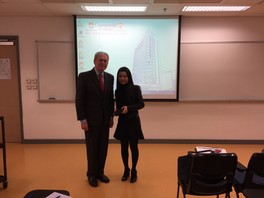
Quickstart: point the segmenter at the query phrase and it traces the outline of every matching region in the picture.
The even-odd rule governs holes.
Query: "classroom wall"
[[[146,102],[146,107],[140,112],[141,116],[143,129],[146,139],[198,140],[202,139],[225,140],[264,140],[264,127],[263,123],[264,107],[263,102],[259,101],[200,101],[198,100],[194,101],[183,98],[181,96],[185,96],[189,81],[186,75],[189,71],[182,64],[180,73],[185,77],[181,78],[180,77],[180,102]],[[19,35],[20,57],[22,98],[24,137],[25,140],[75,140],[84,139],[84,135],[76,118],[74,103],[38,103],[38,90],[26,90],[26,79],[37,79],[37,65],[36,40],[61,41],[74,42],[73,17],[0,17],[0,22],[1,26],[0,31],[1,35]],[[264,17],[182,17],[182,42],[209,41],[228,41],[248,39],[264,41]],[[181,52],[181,61],[186,61],[187,56],[191,59],[194,54],[190,54],[185,48]],[[197,66],[195,60],[187,63],[190,65]],[[116,124],[111,131],[110,137],[112,138]]]
[[[264,48],[264,35],[263,18],[251,17],[247,17],[199,18],[183,18],[182,28],[180,76],[180,99],[186,101],[197,101],[201,100],[205,101],[226,100],[232,101],[237,100],[264,100],[264,95],[263,88],[264,80],[263,76],[264,72],[264,66],[263,68],[264,58],[263,54]]]

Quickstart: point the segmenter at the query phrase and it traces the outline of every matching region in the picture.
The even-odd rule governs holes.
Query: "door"
[[[18,41],[18,36],[0,36],[0,116],[3,116],[5,121],[5,134],[6,142],[21,142],[22,136],[22,106],[21,99],[20,76],[19,62]]]

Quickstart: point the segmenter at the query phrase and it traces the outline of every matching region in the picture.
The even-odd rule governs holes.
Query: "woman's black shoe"
[[[129,175],[130,169],[126,169],[124,172],[124,173],[121,179],[122,181],[126,181],[128,179]]]
[[[137,171],[136,170],[132,171],[134,170],[131,171],[131,176],[130,183],[135,183],[137,180]]]

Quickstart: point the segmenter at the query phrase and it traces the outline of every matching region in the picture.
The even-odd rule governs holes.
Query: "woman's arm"
[[[144,108],[145,106],[144,101],[143,99],[141,90],[139,86],[135,85],[132,90],[133,101],[129,101],[128,108],[128,112],[137,111],[140,109]]]

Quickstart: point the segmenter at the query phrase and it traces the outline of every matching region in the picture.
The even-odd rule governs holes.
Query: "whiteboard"
[[[75,75],[74,46],[74,42],[57,42],[41,41],[37,41],[38,72],[39,93],[38,97],[39,101],[45,100],[50,101],[74,101],[75,93]]]
[[[184,101],[201,101],[228,100],[240,101],[253,100],[264,100],[264,93],[263,89],[264,81],[264,44],[263,40],[258,42],[223,42],[181,43],[180,77],[179,100]]]

